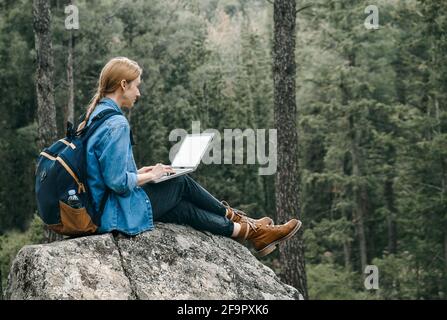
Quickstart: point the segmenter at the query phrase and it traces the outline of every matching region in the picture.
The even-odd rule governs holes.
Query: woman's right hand
[[[153,168],[150,173],[151,173],[153,179],[155,180],[160,178],[164,176],[168,173],[175,173],[171,166],[160,164],[162,163],[157,163]]]

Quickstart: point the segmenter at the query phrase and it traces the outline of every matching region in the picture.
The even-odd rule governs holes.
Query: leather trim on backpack
[[[73,150],[77,148],[76,147],[73,143],[70,143],[64,139],[59,139],[61,140],[57,140],[67,145],[68,146],[70,146]]]
[[[52,156],[45,152],[42,152],[39,154],[53,161],[57,160],[56,159],[56,158]]]
[[[71,169],[65,162],[63,159],[58,156],[56,159],[67,171],[73,178],[76,182],[78,186],[78,193],[85,192],[86,192],[84,185],[79,180],[75,174]]]
[[[45,152],[41,152],[40,155],[44,156],[49,159],[54,161],[58,161],[66,170],[72,177],[74,179],[78,186],[78,193],[85,192],[86,192],[84,185],[79,180],[76,175],[71,169],[65,162],[62,158],[58,157],[54,157]]]
[[[91,234],[95,233],[98,227],[92,222],[91,218],[88,214],[86,208],[78,208],[80,209],[73,208],[61,201],[59,201],[61,223],[58,224],[48,225],[48,228],[60,234],[71,236],[72,235],[82,235]]]

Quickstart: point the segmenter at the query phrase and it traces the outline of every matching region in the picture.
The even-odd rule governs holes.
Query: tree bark
[[[70,31],[70,34],[68,42],[68,46],[67,69],[67,73],[68,95],[68,100],[67,107],[66,120],[64,124],[68,121],[74,124],[74,77],[73,73],[74,55],[74,36],[73,31]]]
[[[1,268],[0,270],[0,301],[3,300],[3,290],[2,277]]]
[[[298,161],[298,143],[297,120],[296,91],[295,37],[296,23],[296,5],[295,0],[274,0],[274,33],[273,56],[274,104],[274,119],[277,130],[278,144],[277,173],[275,182],[277,215],[279,221],[284,222],[291,218],[299,218],[301,214],[299,201],[300,191],[300,179]],[[297,288],[306,300],[308,297],[304,255],[304,248],[301,230],[296,235],[283,244],[279,249],[281,262],[283,267],[282,277],[285,282]]]
[[[36,55],[37,61],[36,84],[37,108],[38,138],[38,146],[39,150],[51,145],[57,138],[56,111],[54,98],[53,75],[54,66],[52,49],[51,30],[51,21],[50,2],[46,0],[33,0],[33,11]],[[62,239],[62,236],[56,234],[45,227],[45,233],[47,242]]]
[[[351,271],[352,270],[351,261],[351,243],[350,241],[346,241],[343,243],[344,259],[345,268],[347,271]]]
[[[353,216],[354,220],[359,243],[360,258],[361,264],[361,273],[363,273],[367,264],[367,244],[364,221],[367,211],[367,201],[368,197],[367,192],[362,184],[355,183],[353,189],[354,203]],[[362,175],[360,168],[360,163],[357,137],[358,133],[354,122],[354,118],[351,114],[349,117],[350,128],[352,135],[351,145],[352,163],[353,168],[352,175],[355,177],[361,177]]]
[[[445,159],[441,159],[442,177],[441,188],[442,186],[441,195],[442,203],[446,202],[445,201],[444,198],[446,194],[447,188],[447,178],[446,167],[447,167]],[[445,275],[446,280],[447,278],[447,231],[444,231],[444,263],[445,269],[444,268]],[[444,229],[445,230],[447,230],[447,224],[446,222]],[[445,287],[447,290],[447,282],[445,282]]]
[[[386,200],[386,202],[388,213],[387,218],[388,240],[388,252],[394,255],[397,251],[397,237],[396,214],[397,211],[395,207],[395,203],[394,190],[392,178],[387,178],[385,182],[384,192],[384,196]]]
[[[33,5],[34,26],[35,38],[35,44],[37,60],[36,90],[38,110],[37,115],[38,119],[38,142],[39,150],[52,144],[57,139],[56,112],[54,98],[53,75],[54,66],[52,50],[51,31],[51,20],[50,5],[49,1],[43,0],[34,0]]]
[[[365,228],[365,224],[364,219],[365,221],[366,208],[367,194],[363,187],[360,187],[361,190],[357,190],[355,194],[355,203],[356,201],[355,215],[357,231],[358,236],[360,253],[361,263],[361,272],[363,273],[365,269],[368,262],[367,253],[367,244]]]
[[[361,266],[361,273],[363,273],[367,264],[367,242],[364,222],[367,212],[368,193],[364,185],[355,181],[353,187],[353,203],[354,201],[353,216],[354,224],[359,243],[359,247]],[[354,115],[349,113],[348,118],[349,129],[348,136],[351,148],[350,152],[352,160],[352,177],[362,178],[363,174],[361,167],[361,161],[362,161],[359,148],[359,134]],[[342,95],[342,105],[348,107],[352,97],[351,92],[348,86],[345,82],[343,75],[342,77],[340,87]],[[356,53],[351,51],[347,51],[343,53],[348,62],[349,67],[354,68],[356,65]]]
[[[445,273],[446,277],[445,277],[447,280],[447,231],[444,231],[444,255]],[[442,188],[442,196],[443,198],[446,193],[447,181],[447,176],[445,172],[445,162],[443,160],[443,169]],[[447,224],[445,224],[444,230],[447,230]],[[447,281],[445,285],[446,287],[447,290]]]
[[[445,272],[447,276],[447,232],[444,232],[444,256]]]

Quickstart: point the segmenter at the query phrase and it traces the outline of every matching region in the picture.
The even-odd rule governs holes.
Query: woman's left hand
[[[153,166],[145,166],[141,168],[136,172],[139,174],[147,173],[148,172],[153,171],[151,170],[155,167]]]

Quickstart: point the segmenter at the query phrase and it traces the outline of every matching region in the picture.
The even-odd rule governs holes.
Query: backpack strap
[[[114,115],[120,115],[122,114],[113,109],[108,108],[98,113],[92,120],[92,121],[88,127],[83,128],[83,129],[80,133],[80,135],[84,135],[83,136],[84,141],[88,141],[87,140],[103,122],[109,118]],[[105,192],[102,198],[100,205],[100,212],[101,214],[104,210],[105,205],[108,198],[111,192],[110,188],[106,187]]]
[[[94,117],[93,117],[92,121],[89,126],[83,128],[79,134],[80,135],[82,135],[84,140],[87,140],[103,122],[109,118],[114,115],[121,115],[123,114],[113,109],[108,108],[100,112]]]
[[[67,122],[67,137],[71,138],[76,135],[79,136],[83,136],[84,134],[84,139],[88,139],[91,134],[97,129],[97,127],[101,125],[103,121],[104,121],[108,118],[113,115],[118,115],[122,114],[112,109],[106,109],[96,115],[92,120],[92,121],[88,127],[84,127],[83,129],[76,133],[74,131],[73,126],[71,123]],[[132,131],[130,128],[130,137],[131,145],[136,145],[136,144],[134,140]],[[80,120],[85,118],[85,112],[80,118]],[[96,127],[93,127],[94,123],[94,121],[99,124],[96,125]]]

